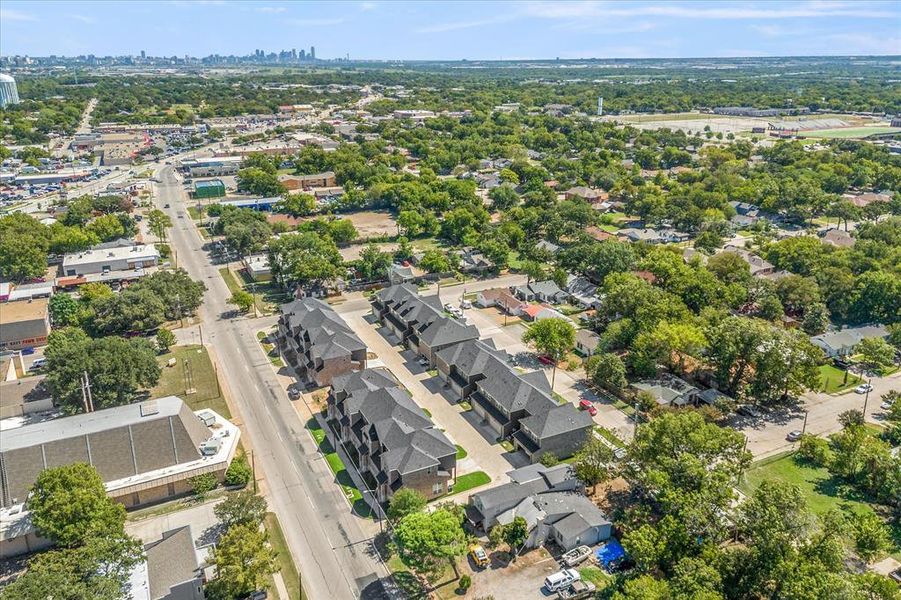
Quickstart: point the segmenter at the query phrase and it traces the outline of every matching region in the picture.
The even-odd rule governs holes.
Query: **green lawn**
[[[314,417],[307,422],[307,427],[310,431],[313,438],[316,442],[326,461],[335,476],[345,495],[351,502],[354,512],[362,516],[367,517],[371,515],[371,508],[364,500],[360,491],[355,485],[345,465],[326,437],[326,434]]]
[[[598,590],[603,590],[612,580],[612,578],[600,568],[595,566],[588,566],[577,569],[580,575],[582,580],[590,582],[594,584]]]
[[[858,493],[854,489],[831,476],[827,469],[815,467],[796,459],[796,453],[790,453],[756,462],[745,473],[739,489],[748,495],[764,481],[781,481],[797,485],[801,490],[810,508],[814,513],[822,514],[834,509],[849,513],[859,514],[867,512],[874,512],[873,507]],[[896,527],[893,533],[895,545],[890,551],[894,557],[901,559],[901,531]]]
[[[283,367],[284,363],[275,348],[275,345],[266,341],[266,333],[261,331],[257,333],[257,337],[267,356],[272,364],[277,367]]]
[[[461,460],[467,457],[468,453],[467,452],[463,447],[459,445],[455,445],[456,449],[456,458],[457,460]]]
[[[860,377],[837,368],[830,364],[819,366],[820,376],[820,391],[833,394],[852,388],[856,386],[863,381]],[[847,373],[847,381],[844,380]]]
[[[449,495],[457,494],[489,483],[491,479],[489,475],[482,471],[475,471],[473,472],[458,476],[452,492]]]
[[[600,426],[596,426],[594,430],[598,432],[598,434],[616,447],[621,448],[625,447],[625,443],[617,437],[614,433],[609,430],[605,428]]]
[[[231,415],[217,382],[216,374],[206,349],[198,345],[174,346],[170,352],[158,356],[158,362],[161,367],[161,376],[159,382],[150,392],[150,398],[156,398],[173,395],[181,397],[193,411],[210,408],[229,420]],[[187,374],[193,378],[194,393],[185,394]],[[172,358],[176,359],[175,366],[170,367],[166,364]]]
[[[269,535],[270,543],[278,555],[277,559],[280,572],[288,592],[290,600],[303,600],[308,596],[301,592],[299,575],[287,545],[284,534],[277,517],[274,513],[268,512],[265,516],[264,523]]]
[[[876,134],[901,133],[901,128],[891,127],[855,127],[851,128],[842,128],[822,130],[817,131],[801,132],[800,136],[806,138],[848,139],[855,138],[863,138]]]
[[[242,287],[231,271],[226,267],[219,268],[219,272],[226,284],[229,290],[232,294],[243,289]]]

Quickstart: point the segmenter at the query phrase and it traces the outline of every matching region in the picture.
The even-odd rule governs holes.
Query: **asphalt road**
[[[371,538],[362,532],[331,472],[294,409],[255,337],[253,320],[225,318],[232,308],[225,303],[230,293],[204,248],[204,242],[186,212],[186,200],[180,179],[176,178],[170,166],[160,170],[162,183],[157,185],[156,202],[171,218],[170,242],[178,256],[178,264],[208,287],[199,314],[203,322],[204,340],[212,350],[220,374],[224,376],[231,397],[253,446],[256,467],[265,478],[272,510],[278,515],[291,552],[301,571],[305,591],[312,599],[389,598],[381,582],[389,573],[372,553]]]

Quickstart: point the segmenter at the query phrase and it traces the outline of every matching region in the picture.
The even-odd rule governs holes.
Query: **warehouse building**
[[[187,159],[180,162],[180,169],[188,175],[192,177],[216,177],[236,174],[240,168],[243,158],[239,156],[222,156],[222,157]]]
[[[214,179],[208,180],[195,181],[192,194],[194,199],[203,199],[224,197],[226,193],[225,184],[219,179]]]
[[[124,245],[115,245],[111,243],[101,245],[83,252],[66,254],[63,259],[62,266],[62,274],[68,277],[144,269],[158,264],[161,255],[154,245],[146,244]]]

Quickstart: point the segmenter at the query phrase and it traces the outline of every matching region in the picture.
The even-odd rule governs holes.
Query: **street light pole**
[[[806,431],[806,427],[808,418],[809,410],[805,410],[804,419],[802,427],[802,436],[805,435]]]

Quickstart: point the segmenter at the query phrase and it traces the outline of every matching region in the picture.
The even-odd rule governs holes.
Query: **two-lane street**
[[[208,289],[199,313],[203,321],[204,340],[212,350],[220,375],[224,377],[239,420],[253,444],[256,467],[265,479],[273,511],[278,515],[290,549],[299,566],[305,591],[311,599],[387,598],[380,581],[388,572],[371,551],[371,541],[350,511],[331,472],[294,409],[256,338],[253,320],[225,318],[231,307],[225,303],[230,293],[204,247],[204,242],[188,216],[181,182],[170,167],[162,167],[156,202],[172,218],[171,243],[178,256],[178,265],[186,269],[192,277],[205,283]]]

